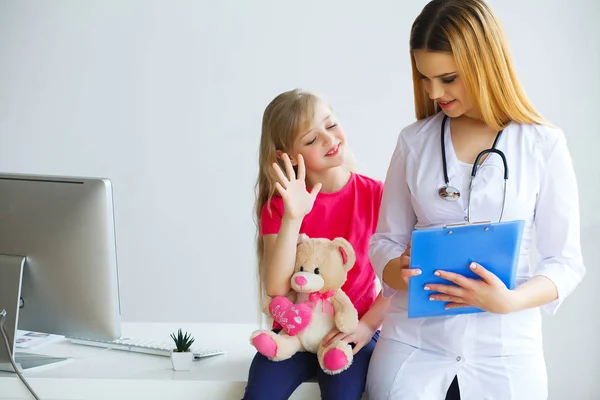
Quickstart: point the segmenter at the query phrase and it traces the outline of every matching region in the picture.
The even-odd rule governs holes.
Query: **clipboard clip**
[[[491,224],[491,221],[481,221],[477,222],[467,222],[451,224],[444,226],[444,228],[451,228],[460,226],[475,225]]]

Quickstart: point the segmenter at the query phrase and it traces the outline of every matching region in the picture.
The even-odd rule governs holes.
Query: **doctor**
[[[446,398],[535,400],[547,398],[547,377],[542,345],[541,309],[552,315],[580,282],[585,272],[580,249],[578,191],[573,167],[563,132],[544,120],[529,101],[518,81],[505,37],[495,16],[483,0],[433,0],[425,7],[412,26],[410,44],[417,121],[400,133],[386,178],[377,230],[370,243],[371,261],[384,287],[384,296],[393,296],[390,310],[371,360],[367,381],[368,399],[437,400]],[[408,269],[411,232],[415,229],[433,228],[468,221],[498,221],[501,215],[502,221],[525,220],[525,226],[517,273],[517,287],[511,291],[483,265],[475,264],[471,266],[482,280],[475,280],[447,272],[439,265],[440,276],[448,281],[448,285],[427,285],[433,301],[442,301],[449,307],[475,306],[488,312],[445,317],[407,319],[407,287],[409,278],[420,272]],[[534,239],[540,254],[539,262],[530,266],[529,251]],[[473,166],[481,152],[488,149],[479,157],[477,173],[471,184]]]

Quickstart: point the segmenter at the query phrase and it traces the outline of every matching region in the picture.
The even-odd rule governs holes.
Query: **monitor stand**
[[[69,360],[65,358],[52,357],[22,352],[15,354],[15,339],[17,332],[20,304],[22,279],[26,258],[22,256],[6,255],[0,253],[0,311],[5,310],[6,314],[3,318],[3,328],[0,332],[0,371],[16,372],[11,362],[12,359],[19,371],[25,371],[38,368],[60,362]],[[2,334],[5,333],[6,337]]]

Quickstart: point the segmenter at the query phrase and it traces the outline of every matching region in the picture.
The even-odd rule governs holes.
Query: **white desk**
[[[173,371],[169,357],[157,356],[91,347],[72,344],[65,339],[31,351],[36,353],[62,357],[73,357],[72,361],[43,369],[26,372],[25,377],[42,400],[109,400],[157,399],[196,400],[241,399],[246,383],[249,366],[255,352],[249,341],[250,333],[258,327],[254,324],[123,323],[121,335],[138,338],[145,338],[164,341],[169,340],[169,334],[180,328],[193,333],[199,346],[214,347],[225,350],[227,354],[195,361],[192,371]],[[0,372],[0,400],[34,399],[15,373]],[[318,386],[316,382],[306,382],[295,391],[291,399],[320,399]]]

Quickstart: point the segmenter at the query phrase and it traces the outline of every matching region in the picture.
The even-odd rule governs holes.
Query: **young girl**
[[[547,399],[547,377],[542,345],[541,308],[552,315],[581,281],[585,271],[580,248],[578,194],[575,174],[563,132],[543,120],[528,100],[517,79],[504,34],[488,5],[482,0],[433,0],[425,7],[412,26],[410,44],[417,121],[401,131],[386,179],[378,226],[370,246],[370,259],[392,300],[368,373],[367,392],[370,399],[442,399],[452,381],[458,382],[459,399]],[[442,317],[408,319],[406,289],[409,278],[410,240],[413,229],[436,228],[467,221],[498,221],[500,214],[503,221],[524,220],[525,225],[518,263],[516,289],[510,290],[483,265],[473,263],[469,266],[481,279],[476,280],[448,272],[440,264],[438,274],[447,284],[425,284],[423,289],[431,291],[430,300],[443,302],[447,308],[474,306],[488,312]],[[491,152],[482,158],[471,188],[471,173],[478,154],[493,147],[505,155],[509,172],[504,203],[504,162],[499,154]],[[534,235],[540,256],[537,265],[529,265],[529,251]]]
[[[293,90],[279,95],[266,108],[263,118],[257,187],[256,215],[260,223],[257,240],[260,293],[263,297],[284,296],[290,289],[290,281],[294,267],[297,241],[300,232],[312,237],[334,238],[343,237],[351,243],[356,253],[356,263],[349,272],[343,289],[358,311],[360,322],[355,332],[347,335],[334,330],[323,341],[343,340],[354,345],[354,360],[350,368],[337,375],[328,375],[322,372],[315,354],[306,352],[298,353],[288,360],[273,362],[257,353],[251,365],[244,399],[287,399],[302,382],[317,376],[323,399],[360,399],[364,390],[368,364],[378,336],[378,331],[389,301],[377,295],[374,273],[368,258],[369,240],[376,227],[383,183],[353,172],[347,165],[346,137],[330,107],[322,98],[303,90]]]

